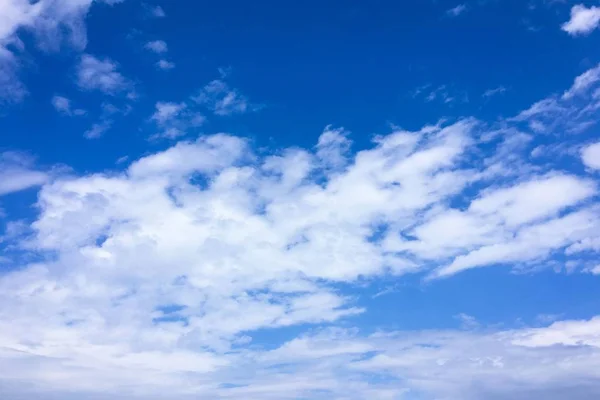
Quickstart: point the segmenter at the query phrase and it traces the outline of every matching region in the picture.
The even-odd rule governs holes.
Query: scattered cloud
[[[156,41],[151,41],[146,43],[144,47],[148,50],[158,54],[166,53],[168,51],[168,47],[165,41],[161,40],[154,40]]]
[[[63,0],[41,0],[37,1],[21,0],[3,0],[0,4],[0,64],[0,100],[12,102],[19,102],[29,93],[19,78],[20,63],[18,59],[21,51],[26,49],[19,36],[26,32],[34,38],[36,46],[41,50],[47,52],[56,52],[66,46],[77,51],[83,51],[87,44],[87,39],[85,19],[94,0],[67,1]],[[105,0],[100,2],[110,4],[118,3],[122,0]]]
[[[428,84],[417,88],[413,92],[413,98],[423,97],[424,101],[429,102],[437,101],[441,102],[445,104],[451,104],[457,102],[468,102],[468,97],[467,93],[463,92],[457,92],[447,85],[442,85],[432,88],[432,85]]]
[[[166,17],[166,14],[162,7],[157,5],[156,6],[152,6],[146,5],[145,7],[147,10],[149,16],[156,18],[162,18]]]
[[[600,97],[596,94],[600,89],[600,66],[595,66],[574,79],[573,85],[560,96],[553,95],[537,102],[514,117],[510,121],[527,123],[531,129],[538,133],[559,134],[566,132],[573,134],[577,134],[587,131],[598,123],[597,111],[600,107]]]
[[[151,137],[154,138],[163,138],[174,139],[188,134],[189,129],[201,126],[205,122],[205,118],[201,113],[191,110],[186,103],[161,102],[157,102],[155,106],[155,111],[150,119],[154,122],[161,132]]]
[[[104,120],[98,123],[94,123],[89,129],[84,132],[84,137],[88,139],[97,139],[104,135],[105,132],[111,128],[113,123],[112,120]]]
[[[571,10],[570,20],[562,25],[562,30],[573,36],[584,35],[590,34],[594,30],[597,28],[600,23],[600,7],[593,6],[589,8],[581,4],[579,5],[574,5]]]
[[[55,95],[51,100],[52,105],[58,113],[68,116],[81,116],[86,114],[86,110],[75,108],[74,110],[72,107],[71,101],[67,98],[59,95]]]
[[[175,64],[173,62],[163,59],[161,59],[156,63],[156,67],[161,70],[170,70],[174,68],[175,68]]]
[[[193,97],[194,102],[205,105],[217,115],[221,116],[225,116],[244,113],[258,110],[261,107],[250,103],[248,99],[236,89],[230,88],[224,80],[214,80],[205,86],[198,95]]]
[[[118,65],[113,61],[107,58],[100,59],[88,54],[84,54],[81,58],[77,68],[77,83],[80,88],[88,91],[97,90],[109,95],[113,95],[124,91],[130,87],[128,80],[118,71]]]
[[[460,4],[446,11],[447,16],[456,17],[462,14],[468,10],[468,8],[466,4]]]
[[[487,98],[491,98],[491,97],[505,93],[507,89],[505,87],[501,86],[495,88],[486,90],[482,95],[482,97]]]

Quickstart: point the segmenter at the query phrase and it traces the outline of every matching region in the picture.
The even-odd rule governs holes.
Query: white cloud
[[[582,151],[581,155],[584,165],[589,168],[596,170],[600,169],[600,142],[586,146]]]
[[[156,64],[156,67],[161,70],[170,70],[174,68],[175,68],[175,64],[172,62],[164,59],[160,59]]]
[[[572,7],[571,12],[570,20],[562,25],[562,30],[573,36],[582,35],[587,35],[597,28],[600,23],[600,8],[595,6],[588,8],[580,4]]]
[[[151,5],[144,4],[144,7],[149,17],[158,18],[162,18],[166,17],[166,13],[162,7],[158,5],[154,6],[149,6]]]
[[[84,90],[98,90],[106,94],[113,95],[127,89],[130,85],[126,78],[118,71],[118,67],[116,63],[108,58],[100,59],[88,54],[84,54],[81,58],[80,62],[77,68],[77,83],[80,88]]]
[[[152,8],[152,14],[154,17],[161,18],[165,17],[166,15],[163,9],[159,6],[156,6]]]
[[[55,95],[51,100],[51,102],[56,111],[63,115],[72,116],[80,116],[86,114],[86,111],[82,109],[72,109],[71,101],[67,98],[59,95]]]
[[[578,95],[585,93],[591,87],[596,83],[600,81],[600,64],[595,67],[588,70],[582,74],[575,78],[574,82],[571,88],[564,93],[562,97],[564,99],[570,99]]]
[[[163,138],[174,139],[187,134],[189,129],[199,127],[205,122],[205,118],[201,113],[191,110],[186,103],[161,102],[157,102],[155,106],[156,110],[150,119],[156,123],[161,132],[151,138]]]
[[[500,86],[495,88],[486,90],[481,97],[488,98],[492,97],[496,95],[503,94],[505,91],[506,93],[506,88],[502,86]]]
[[[238,90],[230,88],[223,80],[214,80],[206,85],[194,99],[197,103],[207,105],[216,115],[225,116],[236,114],[241,114],[259,109],[256,105],[252,105],[245,96],[241,94]]]
[[[507,120],[511,122],[523,122],[528,124],[530,128],[537,133],[560,135],[564,133],[579,134],[588,130],[598,123],[598,111],[600,107],[600,99],[595,95],[600,89],[600,66],[594,66],[574,79],[573,85],[560,96],[552,95],[535,103],[512,118]]]
[[[87,130],[84,133],[84,137],[88,139],[96,139],[101,137],[106,132],[111,128],[113,123],[112,120],[102,120],[101,122],[95,123]]]
[[[466,4],[460,4],[446,11],[447,15],[454,17],[456,17],[462,14],[468,10],[466,9],[468,9]]]
[[[32,160],[24,154],[11,152],[0,153],[0,196],[34,187],[39,186],[45,183],[49,180],[48,174],[44,172],[35,169]]]
[[[93,2],[92,0],[41,0],[33,2],[29,0],[0,0],[0,97],[7,101],[17,102],[22,100],[28,92],[19,80],[18,71],[20,67],[17,48],[23,49],[24,45],[18,36],[25,31],[35,38],[37,46],[43,51],[52,52],[58,51],[65,44],[79,52],[86,47],[87,39],[85,24],[85,18]],[[117,3],[121,0],[104,0],[103,3]]]
[[[154,40],[156,41],[151,41],[146,43],[144,47],[148,50],[158,54],[166,53],[168,51],[168,47],[165,41],[161,40]]]
[[[0,385],[21,398],[57,398],[126,396],[144,398],[175,396],[179,398],[395,398],[408,390],[424,398],[513,399],[525,392],[548,398],[573,379],[595,382],[600,356],[593,334],[595,320],[551,325],[548,332],[532,330],[493,332],[480,330],[469,316],[461,316],[471,332],[387,332],[366,336],[338,329],[298,337],[271,351],[251,343],[257,330],[325,323],[333,324],[366,311],[336,288],[383,275],[432,270],[437,265],[446,265],[440,276],[492,263],[547,260],[549,253],[600,235],[597,207],[589,203],[596,193],[595,182],[563,172],[533,173],[524,169],[506,177],[500,187],[487,170],[489,154],[481,160],[480,139],[487,126],[469,118],[448,125],[426,126],[415,132],[400,130],[376,137],[371,147],[351,155],[347,131],[327,127],[312,150],[296,148],[254,151],[250,141],[229,134],[206,135],[132,161],[125,171],[63,177],[44,184],[39,194],[38,214],[20,248],[46,256],[0,277],[0,368],[3,372]],[[191,104],[158,102],[151,121],[164,129],[187,119]],[[528,138],[514,134],[496,147],[499,154],[512,153]],[[597,385],[580,385],[570,398],[583,400]],[[560,352],[551,345],[558,340],[539,340],[549,335],[576,345]],[[459,209],[449,204],[468,187],[473,188]],[[475,375],[480,385],[468,385]],[[567,364],[576,355],[579,362]]]

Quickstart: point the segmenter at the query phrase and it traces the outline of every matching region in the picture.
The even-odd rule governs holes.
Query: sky
[[[592,1],[546,0],[299,1],[83,0],[0,0],[0,398],[17,400],[366,399],[435,400],[600,399],[600,59],[600,4]]]

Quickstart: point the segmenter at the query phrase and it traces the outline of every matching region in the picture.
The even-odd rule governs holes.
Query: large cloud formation
[[[533,398],[582,400],[600,397],[600,319],[568,320],[537,328],[365,332],[352,327],[352,317],[370,311],[358,305],[355,292],[343,289],[379,279],[414,274],[433,281],[484,268],[538,269],[556,265],[557,255],[571,271],[595,272],[600,240],[596,145],[561,136],[561,143],[539,144],[536,135],[550,137],[582,131],[597,122],[599,67],[581,74],[564,94],[546,98],[513,117],[490,125],[471,117],[409,131],[399,129],[374,137],[371,147],[352,152],[351,134],[340,128],[326,127],[313,148],[260,149],[247,139],[227,133],[202,136],[132,161],[125,169],[93,174],[68,173],[66,169],[43,172],[22,154],[4,153],[0,165],[5,168],[0,194],[40,186],[34,221],[12,221],[0,239],[6,253],[0,259],[6,271],[0,277],[0,396],[12,399],[195,399],[199,398],[262,399],[528,399]],[[13,40],[17,28],[35,26],[45,31],[43,13],[74,10],[63,15],[71,43],[82,49],[86,41],[77,27],[92,1],[32,2],[8,1],[13,17],[0,33],[0,40]],[[179,137],[201,120],[181,103],[159,102],[152,120],[162,129],[177,128]],[[117,64],[83,55],[82,66],[99,66],[104,73],[87,88],[112,92]],[[239,94],[219,104],[230,111],[219,113],[214,99],[194,98],[221,116],[246,108]],[[295,334],[268,346],[254,339],[264,332],[275,333],[286,328]],[[559,152],[571,162],[557,162]]]

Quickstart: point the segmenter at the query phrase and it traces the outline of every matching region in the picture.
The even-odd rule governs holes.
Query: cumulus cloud
[[[63,96],[55,95],[51,100],[52,105],[56,111],[63,115],[72,116],[80,116],[86,114],[86,110],[75,108],[74,110],[72,107],[71,100]]]
[[[585,146],[581,153],[583,162],[587,168],[596,170],[600,169],[600,142]]]
[[[97,90],[109,95],[113,95],[117,93],[125,91],[130,86],[128,81],[118,70],[118,65],[113,61],[107,58],[100,59],[88,54],[84,54],[81,58],[77,68],[77,84],[81,89],[90,91]]]
[[[562,30],[573,36],[582,35],[587,35],[597,28],[600,23],[600,8],[595,6],[588,8],[585,6],[580,4],[572,7],[571,12],[570,20],[565,23],[561,26]]]
[[[175,64],[173,62],[163,59],[161,59],[155,64],[158,69],[166,71],[170,70],[174,68],[175,68]]]
[[[146,43],[144,47],[148,50],[158,54],[165,53],[168,51],[168,47],[165,41],[161,40],[154,40],[156,41],[151,41]]]
[[[579,381],[570,398],[583,400],[598,392],[599,354],[596,321],[561,321],[542,329],[483,331],[469,316],[461,316],[469,331],[381,332],[372,335],[335,327],[366,311],[338,287],[384,276],[421,272],[440,277],[487,265],[543,262],[557,251],[576,260],[577,252],[567,253],[566,248],[600,237],[599,208],[591,202],[598,190],[594,181],[562,171],[520,169],[518,175],[502,175],[494,165],[528,140],[500,136],[496,157],[479,151],[500,134],[478,120],[466,119],[410,131],[400,129],[375,137],[371,146],[351,154],[349,132],[328,126],[312,149],[292,148],[256,151],[247,139],[227,134],[206,135],[132,161],[125,170],[57,178],[43,183],[37,203],[38,215],[15,245],[37,258],[0,277],[0,348],[1,388],[13,397],[102,398],[118,396],[148,399],[172,396],[187,398],[394,398],[409,392],[425,398],[502,399],[558,396]],[[256,332],[294,326],[305,331],[309,325],[328,323],[332,328],[302,335],[267,349],[253,342]],[[190,109],[187,103],[157,102],[151,121],[161,126],[180,121]],[[478,386],[470,385],[476,375]]]
[[[600,249],[600,215],[597,180],[566,163],[534,163],[528,158],[537,136],[526,130],[535,120],[547,128],[579,123],[595,114],[597,81],[577,77],[569,96],[552,96],[495,125],[468,117],[409,130],[393,127],[353,153],[350,131],[328,125],[311,147],[257,148],[250,139],[226,133],[206,134],[123,162],[119,170],[49,178],[22,155],[5,153],[0,164],[0,193],[10,193],[30,187],[40,187],[32,222],[12,221],[1,239],[25,254],[11,270],[3,270],[0,281],[0,389],[7,398],[90,399],[304,398],[393,399],[411,396],[425,399],[506,400],[539,398],[585,400],[600,396],[600,319],[557,321],[546,327],[511,329],[488,328],[467,314],[457,316],[466,330],[389,331],[363,332],[352,328],[354,317],[369,311],[344,289],[385,277],[414,273],[432,279],[497,265],[537,269],[560,257],[565,265],[596,258]],[[246,98],[220,80],[209,83],[193,101],[157,103],[148,121],[163,137],[176,138],[192,134],[203,118],[193,109],[201,103],[220,116],[250,110]],[[94,59],[102,74],[87,74],[91,89],[113,94],[116,69],[111,61]],[[302,333],[264,345],[258,337],[282,329]],[[100,123],[126,110],[106,102]],[[580,151],[583,162],[592,169],[595,158],[592,144]],[[58,109],[71,110],[70,101],[58,100]],[[588,262],[584,271],[595,273],[597,268]]]
[[[19,37],[19,32],[26,31],[34,36],[37,46],[42,50],[48,52],[58,51],[64,44],[80,52],[87,46],[87,36],[85,26],[85,18],[93,2],[92,0],[41,0],[33,2],[29,0],[1,0],[0,5],[0,97],[9,101],[21,101],[28,92],[19,80],[18,72],[20,65],[18,61],[18,54],[14,49],[24,46]],[[117,3],[122,0],[105,0],[100,3]]]

